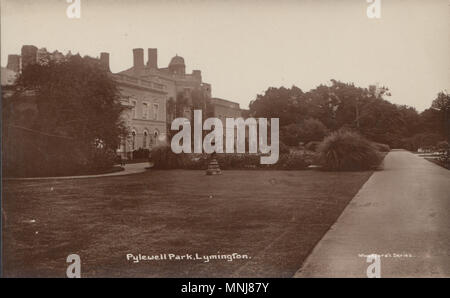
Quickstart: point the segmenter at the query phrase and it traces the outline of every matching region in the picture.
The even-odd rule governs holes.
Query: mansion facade
[[[122,95],[121,103],[127,108],[123,116],[125,121],[131,132],[131,136],[119,146],[118,153],[124,157],[128,157],[130,152],[139,149],[150,149],[156,145],[168,142],[167,123],[172,120],[167,108],[169,101],[175,101],[180,94],[188,100],[194,90],[202,92],[207,98],[211,98],[211,85],[203,82],[200,70],[194,70],[190,73],[186,73],[186,67],[184,59],[177,55],[171,59],[168,67],[162,68],[158,67],[157,49],[151,48],[147,49],[148,57],[147,62],[144,61],[144,52],[142,48],[133,49],[133,64],[130,68],[112,75],[118,84]],[[109,53],[101,53],[100,61],[109,71]],[[190,118],[191,110],[187,106],[183,112],[184,117]]]
[[[101,53],[99,58],[95,58],[117,83],[121,96],[121,104],[126,108],[122,115],[124,121],[129,130],[130,134],[121,144],[117,150],[118,155],[128,159],[133,157],[133,151],[141,149],[152,149],[154,146],[168,142],[168,128],[173,117],[168,110],[169,101],[175,102],[180,96],[186,99],[188,103],[180,115],[190,119],[192,110],[192,92],[199,92],[208,100],[213,111],[213,116],[225,121],[226,117],[240,117],[242,111],[237,103],[222,99],[212,97],[211,85],[202,81],[201,70],[194,70],[190,73],[186,73],[186,66],[183,57],[177,55],[173,57],[167,67],[158,68],[158,50],[150,47],[147,51],[148,57],[145,64],[144,59],[144,52],[142,48],[133,49],[133,63],[130,68],[116,73],[110,72],[110,54],[105,52]],[[2,86],[10,84],[25,65],[31,63],[46,64],[49,60],[62,61],[73,54],[69,53],[65,55],[57,51],[50,53],[44,48],[39,49],[34,46],[26,45],[22,47],[21,55],[9,55],[7,67],[2,69]]]

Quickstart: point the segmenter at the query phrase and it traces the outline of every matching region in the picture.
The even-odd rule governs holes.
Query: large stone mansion
[[[109,53],[101,52],[99,60],[101,64],[111,75],[118,84],[121,94],[121,102],[126,108],[123,114],[124,121],[129,128],[130,137],[123,141],[117,153],[126,158],[130,158],[134,150],[141,149],[149,149],[158,144],[167,142],[167,122],[171,120],[167,110],[169,100],[175,101],[180,94],[184,97],[189,99],[193,91],[200,92],[209,100],[213,110],[214,116],[223,120],[227,117],[241,117],[241,110],[238,103],[218,98],[213,98],[210,84],[203,82],[201,70],[194,70],[190,73],[186,73],[186,66],[184,58],[177,55],[171,59],[168,67],[158,68],[158,50],[150,47],[147,51],[148,55],[147,62],[144,61],[144,48],[133,49],[133,65],[128,69],[115,73],[110,73],[109,58]],[[64,55],[57,51],[50,53],[44,48],[39,49],[34,46],[26,45],[22,47],[21,55],[9,55],[7,67],[2,69],[2,86],[11,84],[14,80],[15,75],[28,63],[45,63],[50,59],[59,61],[72,54]],[[182,113],[184,117],[190,118],[191,110],[188,105]]]

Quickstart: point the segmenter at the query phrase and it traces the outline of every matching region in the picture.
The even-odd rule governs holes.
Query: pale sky
[[[158,48],[158,67],[166,67],[172,57],[176,54],[184,57],[188,71],[201,69],[204,81],[212,84],[213,96],[239,102],[242,108],[247,108],[250,101],[271,86],[275,87],[296,85],[304,91],[335,79],[365,87],[377,82],[390,88],[393,95],[389,100],[395,103],[414,106],[420,111],[429,107],[438,92],[444,90],[450,91],[450,44],[449,40],[450,8],[448,0],[381,0],[381,19],[369,19],[366,14],[367,0],[264,1],[248,0],[148,0],[81,0],[81,19],[70,19],[66,16],[67,0],[1,0],[1,65],[6,66],[7,54],[20,54],[21,45],[30,44],[52,51],[79,53],[96,57],[103,51],[110,53],[111,71],[116,72],[132,67],[132,48],[145,48],[145,62],[148,48]]]

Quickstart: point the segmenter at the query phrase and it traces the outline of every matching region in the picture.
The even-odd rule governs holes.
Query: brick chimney
[[[144,67],[144,50],[141,48],[137,48],[133,49],[133,67],[136,68],[140,68]]]
[[[193,70],[192,74],[195,78],[201,82],[202,81],[202,77],[201,70]]]
[[[18,55],[8,55],[8,57],[7,68],[16,72],[19,72],[20,70],[20,56]]]
[[[100,54],[100,63],[103,68],[107,71],[110,72],[110,64],[109,60],[110,56],[109,53],[103,52],[101,53]]]
[[[32,45],[24,45],[21,50],[22,64],[22,71],[27,65],[31,64],[35,64],[37,61],[37,54],[38,48]]]
[[[148,48],[148,60],[147,65],[148,67],[157,69],[158,68],[157,61],[157,49],[155,48]]]

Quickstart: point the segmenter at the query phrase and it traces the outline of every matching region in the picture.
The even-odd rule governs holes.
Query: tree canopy
[[[314,119],[322,123],[328,130],[333,131],[343,127],[356,130],[371,140],[395,147],[405,147],[402,142],[419,134],[433,134],[427,139],[447,139],[449,130],[448,125],[449,102],[449,95],[441,92],[433,102],[431,108],[419,114],[413,107],[392,104],[387,99],[391,94],[387,87],[368,86],[367,88],[358,87],[351,83],[346,83],[331,79],[331,84],[319,86],[305,93],[296,86],[289,88],[282,87],[278,88],[271,87],[267,89],[265,93],[256,97],[250,104],[250,117],[280,118],[281,140],[287,144],[292,144],[315,139],[314,138],[302,136],[300,130],[308,130],[304,126],[306,119]],[[319,129],[318,135],[323,135],[323,129]]]
[[[11,97],[5,99],[2,103],[4,111],[3,118],[4,133],[9,137],[9,141],[27,131],[27,148],[22,148],[32,152],[28,153],[22,152],[21,157],[14,154],[9,154],[23,160],[23,164],[27,163],[27,158],[32,158],[34,163],[39,159],[50,165],[52,152],[56,155],[66,154],[65,161],[67,168],[85,167],[96,167],[99,160],[103,160],[104,155],[110,156],[119,145],[121,137],[125,136],[127,132],[120,116],[123,108],[119,100],[120,94],[115,82],[96,60],[88,57],[72,56],[65,61],[56,63],[52,61],[46,65],[34,64],[27,66],[18,77],[13,87],[14,91]],[[61,149],[61,144],[69,144],[63,148],[70,148],[69,152],[56,152]],[[52,137],[50,141],[42,138]],[[21,146],[17,144],[16,148]]]

